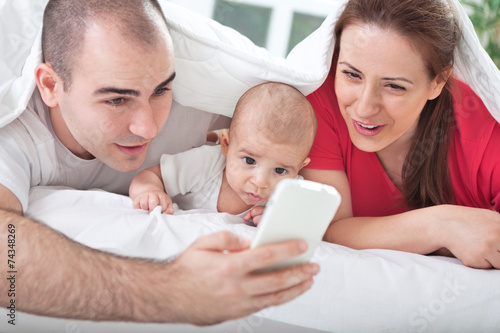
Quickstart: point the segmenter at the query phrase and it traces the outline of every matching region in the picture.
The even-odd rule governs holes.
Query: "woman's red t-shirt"
[[[375,153],[361,151],[354,146],[350,139],[346,124],[340,112],[334,88],[334,75],[332,72],[322,86],[307,97],[315,110],[318,121],[318,130],[310,155],[311,161],[307,168],[326,170],[345,170],[350,186],[354,216],[387,216],[407,211],[402,194],[391,181],[382,166]],[[449,154],[450,175],[455,198],[455,204],[466,206],[500,210],[500,126],[488,111],[479,97],[463,82],[455,80],[458,91],[454,96],[456,125]]]

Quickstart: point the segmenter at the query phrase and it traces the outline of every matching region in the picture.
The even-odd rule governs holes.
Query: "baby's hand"
[[[256,206],[251,209],[251,210],[247,212],[243,218],[243,220],[247,222],[251,220],[253,220],[254,225],[256,225],[256,227],[259,223],[265,208],[265,206]]]
[[[150,213],[155,207],[160,206],[162,207],[162,213],[170,214],[174,214],[173,204],[171,199],[165,192],[158,190],[151,191],[145,191],[137,195],[133,202],[133,207],[139,209],[148,210]]]

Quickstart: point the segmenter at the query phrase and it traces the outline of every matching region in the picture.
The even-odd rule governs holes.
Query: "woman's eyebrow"
[[[354,71],[359,72],[357,73],[362,73],[361,71],[349,63],[344,61],[340,61],[342,62],[339,62],[339,64],[342,64],[347,66],[353,70]]]
[[[386,78],[382,78],[382,80],[391,81],[403,81],[413,85],[413,82],[410,80],[403,77],[384,77]]]
[[[403,81],[413,85],[414,83],[410,80],[406,78],[402,77],[385,77],[381,79],[387,81]],[[338,63],[341,64],[342,64],[347,66],[357,73],[361,73],[362,75],[362,72],[355,67],[350,64],[350,63],[343,61],[342,61]]]

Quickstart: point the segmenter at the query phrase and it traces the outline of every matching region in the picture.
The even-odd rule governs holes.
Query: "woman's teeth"
[[[365,125],[358,122],[358,124],[362,127],[366,129],[374,129],[378,127],[379,126],[375,126]]]

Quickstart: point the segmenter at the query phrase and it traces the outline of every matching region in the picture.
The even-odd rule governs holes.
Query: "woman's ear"
[[[52,66],[46,63],[41,63],[36,67],[35,72],[36,83],[39,90],[42,98],[45,104],[50,107],[56,107],[58,104],[57,91],[62,82],[53,69]]]
[[[228,149],[229,143],[229,132],[227,129],[223,129],[220,134],[220,142],[222,153],[226,158],[227,156]]]
[[[430,94],[428,98],[428,100],[432,100],[438,97],[441,93],[444,86],[448,80],[451,75],[452,71],[452,67],[448,67],[444,72],[439,75],[436,76],[431,83],[431,89]]]

